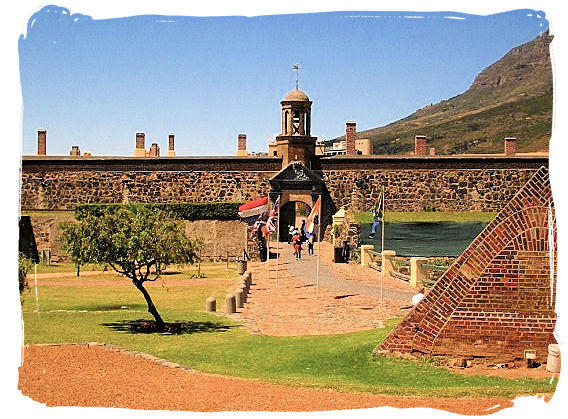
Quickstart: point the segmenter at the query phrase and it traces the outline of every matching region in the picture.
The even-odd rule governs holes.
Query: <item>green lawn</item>
[[[387,223],[392,222],[441,222],[445,221],[458,222],[482,222],[489,223],[498,214],[495,212],[389,212],[385,212],[385,216],[384,218]],[[363,224],[372,223],[372,212],[360,211],[353,213],[356,223]]]
[[[36,312],[35,290],[26,293],[24,303],[25,343],[74,343],[95,341],[118,345],[132,350],[144,352],[206,372],[258,379],[297,386],[326,388],[388,394],[435,396],[498,396],[509,397],[520,394],[553,393],[556,383],[550,385],[549,380],[509,380],[476,376],[462,376],[435,366],[431,362],[404,360],[371,356],[372,349],[395,327],[399,320],[387,321],[387,328],[341,335],[298,337],[272,337],[252,334],[238,324],[221,315],[204,313],[205,299],[209,296],[217,297],[218,311],[223,310],[225,294],[233,288],[221,282],[216,285],[181,285],[167,276],[164,280],[150,286],[150,293],[165,322],[182,322],[188,325],[187,332],[178,334],[165,334],[133,332],[129,327],[132,322],[140,319],[151,320],[141,294],[122,277],[114,280],[123,282],[125,286],[42,286],[40,280],[38,288],[40,314]],[[208,279],[238,279],[235,270],[222,270],[220,266],[203,266]],[[86,275],[85,280],[93,279]]]

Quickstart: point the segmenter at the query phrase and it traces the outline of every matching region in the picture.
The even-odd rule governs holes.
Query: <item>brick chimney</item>
[[[80,152],[79,146],[75,146],[77,145],[71,147],[70,156],[75,157],[80,157],[81,153]]]
[[[141,132],[137,132],[139,133],[136,133],[136,141],[134,153],[134,157],[146,157],[145,144],[145,134]]]
[[[168,148],[167,157],[175,157],[175,138],[173,133],[170,133],[168,137]]]
[[[423,135],[416,135],[415,138],[415,151],[414,155],[417,156],[426,156],[426,152],[427,150],[426,145],[427,141],[427,137]]]
[[[430,156],[434,156],[436,155],[436,151],[434,147],[430,147],[429,150],[429,154]]]
[[[346,155],[356,155],[355,141],[357,136],[356,131],[356,122],[348,121],[346,124],[345,134],[346,140]]]
[[[248,156],[248,154],[246,142],[247,138],[246,134],[238,134],[238,144],[236,156]]]
[[[38,138],[37,155],[46,155],[46,130],[44,129],[39,129],[37,133]]]
[[[160,149],[157,143],[152,143],[152,144],[149,151],[149,157],[153,158],[157,158],[160,157]]]
[[[504,154],[507,156],[513,156],[516,154],[517,146],[517,138],[513,137],[506,137],[504,140]]]

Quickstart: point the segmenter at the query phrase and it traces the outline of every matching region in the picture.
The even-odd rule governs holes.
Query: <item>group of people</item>
[[[307,242],[308,255],[313,255],[314,251],[313,252],[315,238],[313,233],[306,233],[305,229],[305,225],[306,221],[303,219],[301,228],[299,230],[297,227],[290,225],[289,226],[288,244],[291,244],[293,248],[296,260],[301,260],[301,254],[303,249],[302,244]]]

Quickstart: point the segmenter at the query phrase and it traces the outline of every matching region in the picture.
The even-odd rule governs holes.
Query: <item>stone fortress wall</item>
[[[246,201],[268,194],[270,190],[269,179],[280,171],[282,161],[278,158],[185,158],[163,159],[103,158],[22,157],[21,209],[25,211],[48,210],[71,210],[80,203]],[[335,207],[367,211],[378,196],[381,186],[385,187],[386,209],[392,211],[499,211],[542,165],[548,168],[548,159],[543,157],[439,157],[336,157],[315,159],[311,168],[323,178]]]

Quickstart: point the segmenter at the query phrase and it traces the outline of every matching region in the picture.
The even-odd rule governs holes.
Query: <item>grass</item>
[[[233,287],[225,283],[227,279],[238,280],[235,270],[226,270],[223,264],[204,264],[202,268],[212,285],[181,285],[178,280],[188,278],[188,272],[164,276],[163,280],[149,286],[149,291],[164,320],[170,323],[183,323],[187,326],[183,334],[136,333],[130,327],[140,319],[151,320],[142,296],[126,279],[108,276],[95,278],[106,282],[125,285],[71,286],[42,286],[39,280],[38,291],[40,313],[36,312],[35,289],[26,293],[23,308],[25,343],[74,343],[95,341],[118,345],[132,350],[144,352],[206,372],[265,380],[271,382],[299,386],[387,394],[461,397],[495,396],[510,397],[520,394],[553,393],[555,387],[546,380],[509,380],[476,376],[462,376],[437,367],[427,360],[415,361],[371,356],[372,350],[395,327],[399,320],[388,320],[385,328],[341,335],[294,337],[274,337],[251,334],[235,322],[219,314],[204,313],[205,299],[210,296],[216,297],[219,311],[223,310],[225,294]],[[82,279],[89,280],[94,278],[87,275]]]
[[[498,214],[495,212],[385,212],[385,221],[394,223],[399,222],[480,222],[489,223]],[[352,213],[356,222],[362,224],[372,223],[372,212],[362,211]]]

